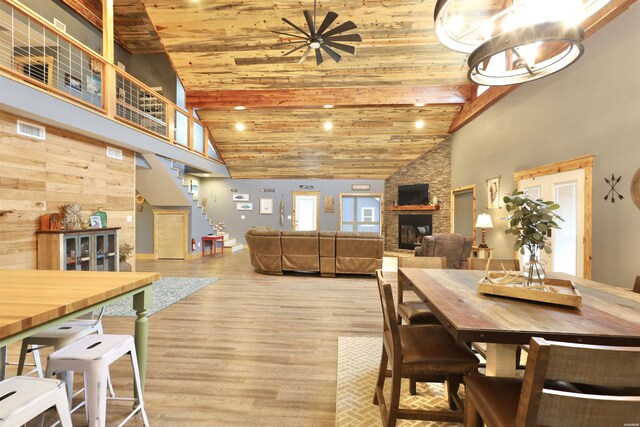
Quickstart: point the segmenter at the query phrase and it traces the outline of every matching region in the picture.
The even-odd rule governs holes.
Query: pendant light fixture
[[[579,23],[607,4],[610,0],[513,0],[508,7],[501,9],[495,7],[496,2],[485,0],[438,0],[434,12],[435,33],[441,43],[452,50],[469,54],[468,63],[470,68],[468,76],[471,81],[486,86],[498,86],[518,84],[548,76],[572,64],[582,56],[584,49],[582,42],[585,33]]]

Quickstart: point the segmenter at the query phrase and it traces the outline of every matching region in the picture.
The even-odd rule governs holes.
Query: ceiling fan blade
[[[312,49],[313,48],[309,47],[307,49],[298,63],[301,64],[306,60],[310,53]]]
[[[307,40],[307,37],[303,37],[299,35],[296,35],[284,32],[276,31],[269,31],[276,34],[284,35],[288,36],[305,40]]]
[[[293,49],[282,55],[283,56],[287,56],[305,47],[306,45],[307,44],[300,46]]]
[[[324,44],[351,54],[355,54],[355,47],[339,43],[336,43],[332,41],[326,40],[325,39]]]
[[[302,12],[303,13],[308,27],[312,35],[315,35],[315,26],[313,22],[313,19],[310,12],[306,10]]]
[[[349,30],[355,29],[357,28],[356,24],[351,21],[348,21],[344,23],[322,35],[323,37],[324,38],[329,37],[332,35],[339,34]]]
[[[339,62],[340,62],[341,58],[341,56],[336,52],[329,48],[327,45],[324,44],[321,46],[323,50],[325,50],[334,61]]]
[[[316,49],[315,52],[316,52],[316,56],[317,66],[318,66],[322,64],[324,60],[321,53],[320,49]]]
[[[324,20],[321,25],[318,29],[318,34],[320,35],[338,18],[338,14],[332,11],[328,12]]]
[[[327,37],[322,37],[326,40],[334,41],[353,42],[361,42],[362,40],[361,36],[358,34],[349,34],[347,35],[339,35]]]
[[[306,36],[308,38],[310,38],[310,35],[306,33],[306,32],[296,25],[290,21],[286,18],[282,18],[283,21]]]

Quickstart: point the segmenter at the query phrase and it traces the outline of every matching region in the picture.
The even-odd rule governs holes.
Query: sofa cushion
[[[317,231],[293,232],[295,231],[282,231],[281,236],[282,256],[283,270],[290,271],[301,271],[320,272],[319,242],[319,236]]]

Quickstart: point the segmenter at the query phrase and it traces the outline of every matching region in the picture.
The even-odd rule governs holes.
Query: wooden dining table
[[[135,327],[135,343],[142,387],[144,385],[146,371],[148,328],[148,313],[152,300],[151,284],[160,278],[160,273],[100,272],[74,271],[23,270],[0,270],[0,349],[17,341],[58,324],[78,317],[129,296],[133,296],[133,307],[136,312]]]
[[[517,345],[529,344],[531,337],[540,337],[551,340],[600,345],[640,346],[640,295],[624,289],[560,273],[551,273],[552,277],[571,280],[582,295],[582,306],[577,308],[481,294],[477,290],[477,284],[485,275],[484,271],[399,268],[399,279],[409,285],[424,302],[458,342],[469,342],[487,343],[487,375],[500,376],[515,376],[515,361]]]

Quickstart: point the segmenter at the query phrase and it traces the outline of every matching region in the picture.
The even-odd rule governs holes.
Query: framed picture
[[[253,203],[244,202],[240,202],[235,204],[238,211],[252,211],[253,209]]]
[[[233,194],[233,201],[249,201],[249,195],[247,194]]]
[[[273,199],[271,198],[261,198],[260,201],[260,209],[259,213],[262,214],[273,214]]]
[[[198,199],[198,185],[197,181],[193,180],[190,180],[190,192],[192,193],[193,199],[197,201]]]
[[[86,75],[85,77],[86,83],[86,89],[89,94],[96,95],[100,95],[102,91],[101,84],[101,78],[90,75]]]
[[[70,73],[65,73],[64,76],[64,85],[69,88],[80,92],[82,91],[82,83],[80,79],[69,74]]]
[[[93,228],[102,228],[101,217],[99,216],[90,216],[90,227]]]
[[[324,212],[327,213],[334,213],[334,197],[332,196],[325,196],[324,201]]]
[[[487,209],[497,209],[501,207],[500,200],[500,177],[494,177],[496,178],[487,179]]]

